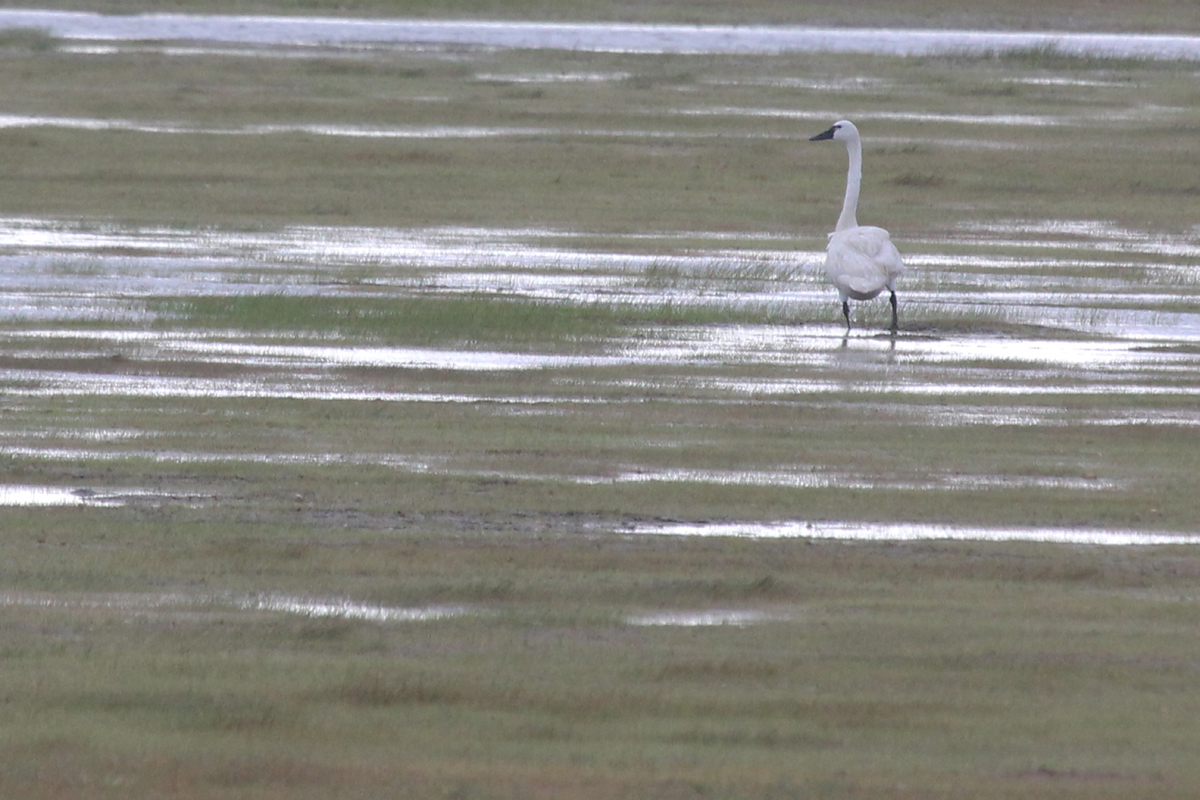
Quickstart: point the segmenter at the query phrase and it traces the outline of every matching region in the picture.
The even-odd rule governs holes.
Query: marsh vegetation
[[[1113,547],[1039,543],[1037,530],[1193,534],[1199,530],[1200,236],[1196,224],[1195,64],[1025,54],[935,57],[642,55],[451,48],[236,48],[138,42],[91,50],[23,34],[0,46],[0,469],[0,653],[0,794],[25,797],[1066,798],[1194,797],[1200,779],[1194,756],[1198,714],[1195,545]],[[835,294],[815,272],[845,177],[844,157],[804,141],[841,116],[860,123],[869,167],[860,219],[888,226],[906,259],[898,337],[886,336],[886,304],[865,304],[846,338]],[[898,523],[1032,532],[1024,542],[669,536],[666,530],[736,524],[885,529]],[[1151,28],[1168,3],[1143,6]]]

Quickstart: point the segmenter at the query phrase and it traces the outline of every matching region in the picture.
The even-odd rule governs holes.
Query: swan
[[[860,133],[851,121],[841,120],[825,131],[813,137],[809,141],[836,140],[845,142],[848,151],[849,165],[843,207],[834,232],[830,233],[824,269],[829,279],[840,293],[848,332],[850,328],[849,299],[868,300],[880,294],[885,287],[889,290],[892,313],[891,331],[895,333],[898,328],[897,299],[894,284],[904,268],[899,252],[891,241],[888,231],[879,227],[859,225],[856,218],[862,175],[862,150]]]

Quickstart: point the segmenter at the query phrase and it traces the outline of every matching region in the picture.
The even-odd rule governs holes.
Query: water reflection
[[[181,122],[61,117],[44,117],[9,115],[0,115],[0,128],[61,128],[94,131],[123,131],[165,134],[199,134],[223,136],[264,136],[296,133],[321,136],[384,139],[468,139],[560,134],[565,131],[540,128],[457,126],[421,126],[375,127],[321,124],[261,124],[222,128],[200,127]]]
[[[733,53],[844,52],[910,56],[949,53],[992,53],[1013,50],[1053,50],[1067,54],[1127,58],[1200,59],[1200,37],[1181,35],[828,28],[796,26],[754,26],[593,23],[496,22],[211,15],[155,14],[106,15],[83,12],[0,10],[0,27],[38,28],[64,38],[94,41],[203,41],[293,46],[366,45],[379,46],[445,45],[633,53]]]
[[[568,427],[576,415],[617,414],[634,405],[677,417],[684,408],[845,416],[848,410],[903,425],[1200,427],[1200,267],[1200,231],[1164,235],[1100,221],[999,221],[954,227],[913,247],[903,302],[912,327],[889,337],[864,305],[862,324],[846,334],[828,285],[811,268],[821,260],[815,241],[769,233],[658,231],[609,236],[547,229],[296,227],[267,231],[183,230],[0,217],[1,385],[13,420],[47,402],[76,410],[58,428],[44,421],[12,422],[0,454],[13,459],[293,465],[374,465],[414,474],[599,486],[657,482],[716,486],[952,492],[1003,489],[1091,494],[1131,489],[1136,481],[1094,476],[1077,463],[996,475],[912,467],[883,474],[845,464],[686,460],[641,446],[611,462],[568,458],[552,462],[508,454],[408,452],[392,442],[373,452],[340,453],[321,442],[283,445],[172,434],[167,423],[134,432],[124,420],[112,431],[77,410],[101,397],[164,413],[191,412],[195,400],[285,399],[316,403],[396,403],[456,406],[450,413],[557,417]],[[394,344],[328,331],[213,330],[156,300],[265,294],[378,299],[472,295],[560,304],[597,303],[754,313],[780,308],[782,322],[627,326],[606,337],[515,348],[448,341],[443,347]],[[1138,543],[1159,541],[1124,532],[919,526],[746,525],[650,531],[683,535],[1003,538]],[[131,503],[132,493],[87,495],[46,487],[8,491],[8,505]],[[943,330],[921,319],[954,322]]]
[[[597,83],[616,82],[626,80],[631,77],[631,73],[625,72],[542,72],[540,73],[517,73],[511,74],[489,73],[476,73],[475,79],[482,82],[530,84],[555,83]]]
[[[574,479],[582,483],[678,483],[795,488],[877,489],[899,491],[941,491],[995,489],[1047,489],[1078,491],[1100,491],[1121,488],[1122,482],[1097,478],[1029,475],[1010,476],[1000,475],[932,474],[922,480],[897,477],[885,477],[819,469],[814,467],[800,468],[782,466],[771,470],[642,469],[626,471],[611,477],[588,477]]]
[[[750,609],[751,610],[718,610],[661,612],[631,615],[625,618],[625,624],[636,626],[661,627],[714,627],[721,626],[744,627],[770,621],[784,620],[788,617],[766,611]]]
[[[809,367],[813,374],[791,377],[677,375],[667,380],[617,378],[595,384],[667,393],[671,387],[760,399],[823,395],[983,397],[1125,395],[1189,398],[1199,395],[1200,351],[1146,347],[1136,342],[1043,341],[965,335],[954,339],[822,336],[820,329],[761,326],[718,326],[675,329],[656,342],[648,330],[646,340],[603,356],[428,348],[261,344],[179,333],[164,334],[139,331],[32,331],[0,333],[12,352],[34,364],[47,347],[63,346],[62,357],[82,359],[84,368],[114,345],[128,346],[131,372],[9,368],[0,373],[0,384],[10,396],[261,397],[363,401],[539,404],[592,402],[587,395],[461,393],[346,385],[342,368],[371,367],[417,371],[505,372],[571,370],[640,366],[745,367]],[[239,366],[245,371],[223,378],[149,373],[172,364]],[[867,371],[854,380],[847,380],[845,370]]]
[[[42,507],[47,506],[77,506],[116,507],[124,504],[127,493],[113,494],[87,489],[26,485],[0,485],[0,506]]]
[[[979,315],[981,332],[902,331],[898,337],[877,336],[869,321],[848,335],[838,324],[650,326],[589,355],[487,349],[395,347],[295,341],[297,336],[188,330],[173,319],[166,330],[145,329],[155,317],[139,299],[262,294],[359,298],[483,294],[543,302],[746,309],[779,307],[814,321],[837,317],[829,289],[813,269],[821,254],[779,235],[663,232],[607,237],[540,229],[435,228],[414,230],[298,226],[275,231],[143,229],[11,217],[0,221],[0,313],[26,324],[0,333],[12,362],[0,379],[10,396],[111,394],[150,397],[272,397],[320,400],[528,404],[582,402],[549,394],[497,395],[347,384],[342,370],[357,367],[424,371],[499,372],[686,366],[707,371],[658,381],[650,378],[593,379],[598,391],[613,388],[664,393],[683,388],[682,402],[700,394],[766,402],[835,394],[997,398],[1116,395],[1189,399],[1198,393],[1200,313],[1180,306],[1190,300],[1200,306],[1200,267],[1179,259],[1200,251],[1200,233],[1161,235],[1099,221],[999,221],[961,226],[940,239],[941,246],[993,248],[1019,228],[1024,249],[1044,246],[1046,254],[954,256],[915,250],[905,299],[912,320],[929,313]],[[129,369],[34,369],[40,358],[106,359],[116,353]],[[239,368],[232,378],[179,374],[180,363]],[[1041,327],[1028,335],[986,333],[991,318]],[[1142,414],[1151,421],[1188,420],[1186,413]],[[78,329],[28,324],[81,321],[100,323]],[[1105,254],[1114,249],[1145,260],[1118,262]],[[1096,424],[1122,421],[1105,412]],[[347,268],[365,276],[348,283]],[[1074,334],[1046,336],[1049,327]],[[930,419],[946,416],[927,405]],[[975,418],[1000,418],[984,410]]]
[[[258,464],[284,466],[378,466],[406,473],[548,484],[561,483],[591,486],[663,483],[802,489],[858,489],[862,490],[944,492],[1008,489],[1083,492],[1097,492],[1125,489],[1129,482],[1092,476],[967,474],[930,471],[920,476],[888,476],[833,470],[817,465],[781,465],[772,469],[727,470],[624,465],[613,473],[595,474],[528,472],[458,465],[447,455],[386,452],[325,453],[281,452],[217,452],[194,449],[122,447],[109,448],[17,443],[0,446],[0,456],[47,461],[110,461],[126,459],[164,464]],[[97,493],[90,490],[39,490],[34,487],[14,487],[7,504],[0,489],[0,505],[39,505],[62,504],[121,505],[134,499],[159,503],[165,500],[190,503],[215,502],[215,498],[168,497],[146,492]],[[1030,424],[1027,419],[1008,424]]]
[[[313,618],[332,618],[384,623],[437,621],[481,613],[479,609],[464,605],[436,605],[405,607],[387,606],[359,602],[346,598],[318,599],[272,593],[241,595],[220,593],[214,594],[168,593],[158,594],[102,593],[0,592],[0,606],[19,606],[48,608],[106,610],[128,613],[192,615],[199,611],[227,615],[231,612],[256,613],[281,613]]]
[[[994,527],[907,523],[829,522],[784,521],[776,522],[676,523],[638,525],[625,529],[626,534],[702,537],[730,537],[764,539],[787,538],[815,538],[854,541],[970,540],[983,541],[1014,541],[1115,546],[1200,545],[1200,535],[1168,532],[1163,533],[1081,528],[1027,527]]]
[[[1009,115],[913,112],[858,111],[854,114],[856,119],[932,123],[937,124],[974,125],[1010,127],[1056,127],[1071,124],[1095,123],[1099,119],[1111,119],[1111,114],[1106,115],[1098,113],[1063,116]],[[828,120],[842,115],[826,109],[761,108],[728,106],[724,107],[683,109],[671,112],[687,116],[765,117],[770,118],[810,120]]]
[[[1174,234],[1132,230],[1108,221],[1100,220],[994,220],[971,222],[960,225],[956,234],[947,237],[942,241],[978,244],[989,247],[1060,250],[1082,250],[1104,253],[1140,254],[1186,258],[1200,257],[1200,245],[1194,231],[1187,234]]]
[[[443,605],[416,607],[397,607],[366,604],[347,599],[318,600],[282,595],[262,595],[243,598],[233,601],[237,607],[246,611],[280,612],[315,618],[328,618],[362,620],[373,622],[425,622],[459,617],[477,612],[466,606],[456,605]]]

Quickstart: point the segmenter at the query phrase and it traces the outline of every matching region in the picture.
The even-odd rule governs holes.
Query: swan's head
[[[851,122],[847,120],[842,120],[837,122],[827,130],[817,135],[810,138],[810,141],[816,141],[832,139],[842,141],[858,140],[860,138],[859,133],[855,125]]]

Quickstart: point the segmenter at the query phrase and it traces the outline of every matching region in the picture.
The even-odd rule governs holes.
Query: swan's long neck
[[[849,158],[849,163],[844,201],[842,210],[835,230],[839,232],[858,226],[856,214],[860,191],[862,174],[862,152],[861,141],[856,137],[846,141]]]

